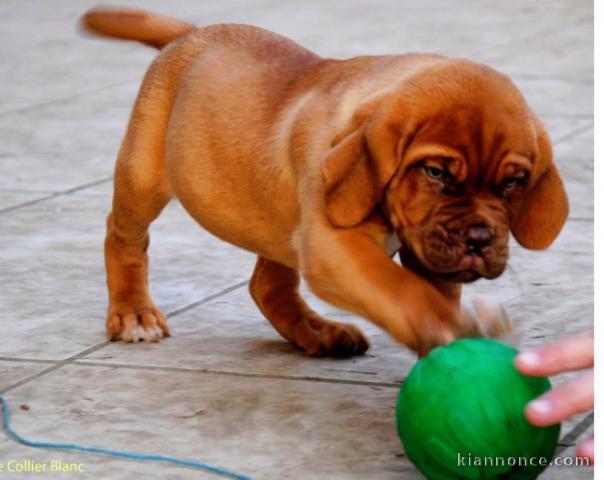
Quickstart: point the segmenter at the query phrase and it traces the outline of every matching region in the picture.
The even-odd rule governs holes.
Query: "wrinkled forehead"
[[[530,164],[533,160],[537,146],[535,130],[530,111],[524,104],[513,104],[505,99],[492,98],[488,99],[479,95],[461,102],[459,98],[452,101],[441,100],[438,105],[432,105],[423,110],[423,114],[417,121],[412,144],[414,150],[423,149],[426,156],[437,156],[442,150],[442,156],[455,158],[466,164],[464,169],[478,178],[492,177],[497,174],[499,165],[508,158],[523,158]]]
[[[480,104],[472,103],[455,103],[440,105],[436,108],[426,109],[424,115],[417,123],[415,137],[416,141],[439,142],[461,150],[476,150],[472,153],[486,158],[498,147],[505,145],[509,148],[520,148],[531,149],[535,144],[534,128],[528,110],[524,108],[513,109],[498,105],[494,102],[489,104]]]

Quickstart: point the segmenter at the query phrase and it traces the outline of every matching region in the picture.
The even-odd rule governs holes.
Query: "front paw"
[[[331,321],[323,318],[313,312],[302,317],[297,324],[294,332],[295,344],[309,355],[314,356],[328,356],[341,357],[364,354],[369,347],[369,343],[365,336],[355,325]]]
[[[509,334],[513,329],[513,324],[503,308],[488,307],[482,303],[475,303],[473,311],[458,308],[441,299],[433,298],[430,309],[424,309],[420,312],[416,311],[409,316],[409,324],[401,326],[401,332],[397,332],[401,342],[417,352],[421,358],[434,348],[450,343],[458,338],[479,337],[497,338]]]
[[[151,342],[157,342],[162,338],[170,335],[166,319],[162,312],[154,306],[149,306],[145,305],[140,307],[124,306],[112,307],[109,312],[106,325],[107,338],[112,341],[123,341],[136,343],[140,341]]]
[[[477,301],[473,303],[474,308],[473,311],[469,310],[464,310],[460,313],[462,329],[466,334],[462,336],[468,336],[494,338],[498,338],[510,333],[514,330],[514,324],[502,306],[496,307],[490,306],[481,301]]]

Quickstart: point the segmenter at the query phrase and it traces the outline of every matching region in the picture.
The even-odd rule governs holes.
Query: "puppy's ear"
[[[557,169],[552,160],[552,147],[548,136],[543,126],[539,120],[535,118],[537,135],[538,157],[535,163],[537,177],[529,183],[529,189],[519,203],[513,210],[511,222],[511,231],[518,242],[527,249],[544,249],[550,246],[561,230],[567,218],[569,210],[569,204],[562,180]]]
[[[323,163],[321,169],[325,189],[324,197],[327,216],[333,225],[339,227],[352,227],[360,223],[370,215],[382,197],[387,183],[394,174],[399,163],[398,142],[401,134],[396,126],[388,122],[388,115],[380,111],[381,97],[376,97],[359,108],[346,128],[337,135],[332,142],[332,148]]]
[[[335,140],[335,144],[322,165],[322,173],[325,189],[324,196],[327,215],[332,224],[338,227],[352,227],[362,222],[372,211],[381,197],[381,186],[368,147],[366,137],[366,125],[362,124],[350,132],[343,134],[343,138]]]

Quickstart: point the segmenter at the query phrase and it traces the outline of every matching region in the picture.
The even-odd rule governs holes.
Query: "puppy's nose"
[[[482,225],[473,225],[468,228],[465,239],[466,243],[472,253],[473,252],[480,253],[484,248],[490,245],[493,239],[493,234],[490,228]]]

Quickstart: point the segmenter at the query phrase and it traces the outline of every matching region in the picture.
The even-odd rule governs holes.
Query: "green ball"
[[[528,402],[551,388],[548,378],[528,377],[520,374],[513,366],[516,350],[498,341],[487,339],[463,339],[435,349],[415,365],[401,387],[396,408],[398,432],[408,457],[429,480],[486,479],[534,479],[547,467],[555,451],[560,431],[560,424],[543,428],[533,426],[526,421],[523,411]]]

